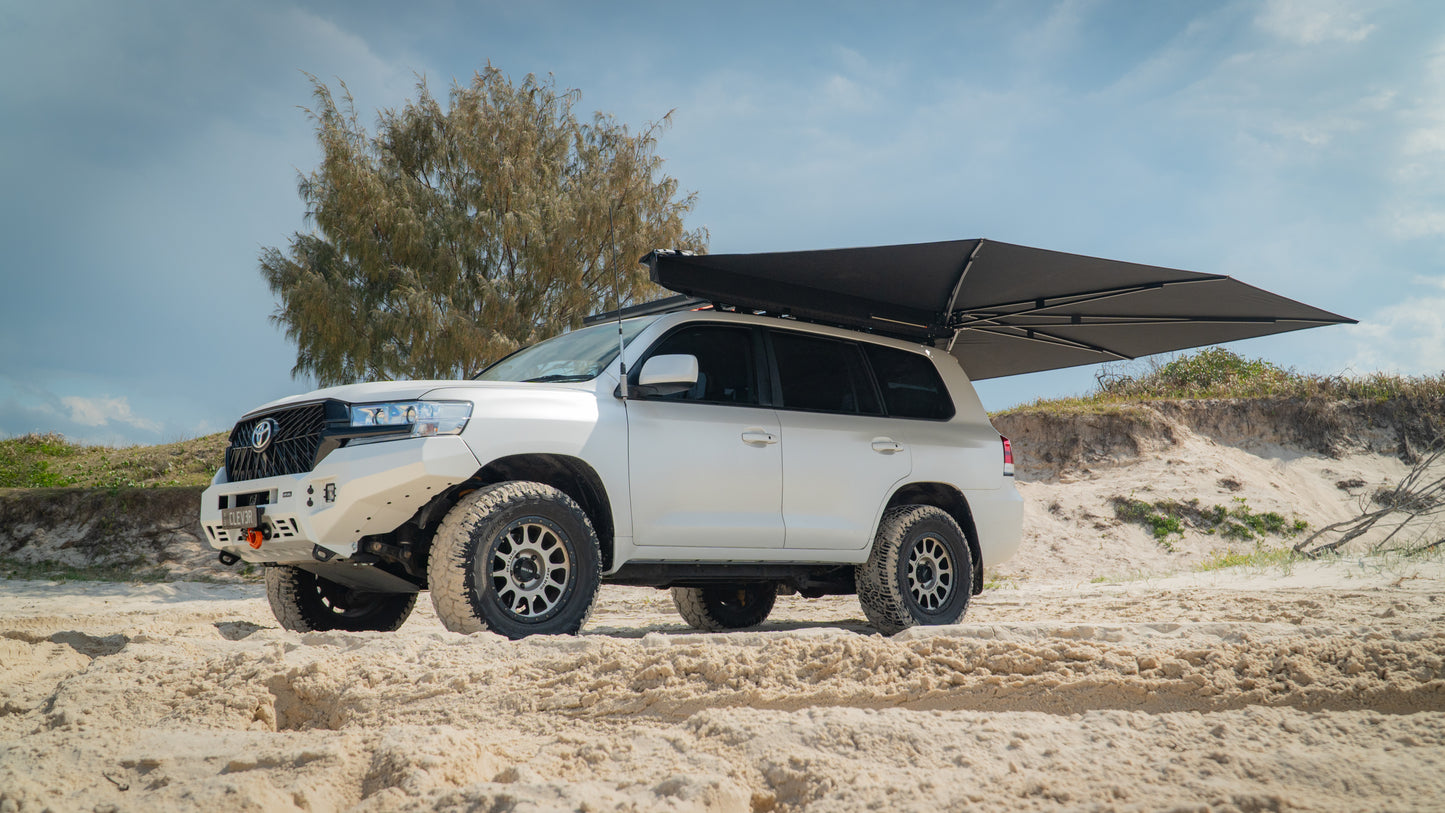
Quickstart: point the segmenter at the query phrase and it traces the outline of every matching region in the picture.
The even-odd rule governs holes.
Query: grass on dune
[[[1096,375],[1096,387],[1091,393],[1078,397],[1042,399],[1006,410],[999,414],[1039,411],[1111,412],[1138,402],[1190,399],[1295,399],[1315,401],[1439,401],[1445,398],[1445,375],[1409,377],[1377,372],[1359,376],[1303,374],[1261,359],[1248,359],[1226,349],[1214,347],[1163,361],[1156,358],[1138,362],[1104,365]]]
[[[161,445],[124,447],[92,446],[71,442],[60,434],[26,434],[0,441],[0,488],[39,488],[62,487],[111,488],[207,485],[222,462],[227,436],[221,433]]]

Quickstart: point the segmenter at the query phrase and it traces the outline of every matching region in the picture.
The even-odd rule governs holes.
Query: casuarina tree
[[[280,302],[273,318],[298,346],[294,375],[312,374],[323,386],[369,379],[459,377],[518,348],[578,325],[589,312],[650,297],[655,291],[637,259],[655,247],[705,250],[706,233],[683,224],[696,196],[682,193],[654,150],[667,117],[636,132],[601,112],[584,121],[573,112],[581,95],[530,75],[518,84],[490,65],[467,84],[453,83],[444,108],[420,80],[415,99],[400,110],[381,110],[374,135],[359,124],[354,102],[343,82],[338,97],[315,77],[313,120],[323,156],[319,168],[299,178],[311,231],[294,233],[287,249],[265,248],[260,257],[261,271]]]

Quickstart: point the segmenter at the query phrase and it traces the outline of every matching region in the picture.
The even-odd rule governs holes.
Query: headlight
[[[353,405],[350,409],[350,425],[354,428],[381,427],[394,427],[398,433],[408,432],[410,437],[460,434],[471,415],[472,405],[467,402],[423,401],[408,401]]]

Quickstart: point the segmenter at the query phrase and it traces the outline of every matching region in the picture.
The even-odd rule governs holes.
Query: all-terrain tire
[[[956,623],[965,615],[971,595],[972,581],[971,553],[964,535],[954,518],[938,507],[922,505],[894,507],[884,515],[869,559],[856,567],[856,581],[860,603],[869,622],[884,635],[891,635],[916,625],[938,625]]]
[[[274,615],[285,629],[300,632],[337,630],[352,631],[396,631],[407,620],[417,600],[417,593],[377,593],[357,591],[296,567],[278,565],[265,568],[267,596]]]
[[[704,587],[672,587],[671,593],[675,606],[684,620],[695,629],[714,632],[755,626],[765,621],[775,604],[777,588],[775,584],[768,582],[713,585]]]
[[[490,630],[514,639],[536,634],[576,634],[586,622],[595,605],[601,577],[600,544],[588,517],[568,495],[551,486],[534,482],[512,481],[483,487],[463,498],[445,517],[434,538],[428,562],[429,589],[437,615],[446,628],[462,634]]]

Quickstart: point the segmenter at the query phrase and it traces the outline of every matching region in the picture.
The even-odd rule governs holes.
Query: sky
[[[345,80],[365,121],[412,98],[421,80],[439,96],[489,62],[517,80],[532,72],[582,92],[578,112],[606,111],[636,129],[673,114],[657,148],[668,173],[699,198],[687,225],[709,229],[711,252],[794,250],[978,238],[1208,273],[1222,273],[1361,322],[1236,343],[1230,349],[1305,372],[1441,374],[1445,354],[1445,3],[1385,0],[868,2],[597,3],[573,2],[97,2],[1,0],[0,21],[0,436],[56,431],[79,441],[119,445],[169,442],[225,429],[255,405],[314,386],[290,375],[296,349],[270,319],[278,303],[259,273],[258,254],[308,228],[295,185],[320,159],[307,106],[313,75],[334,87]],[[1089,390],[1097,367],[980,382],[988,409]]]

